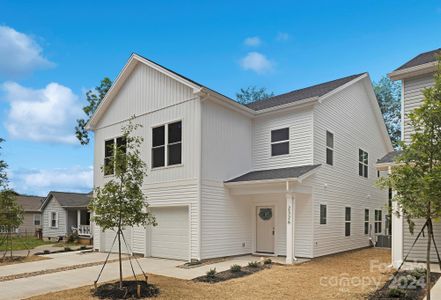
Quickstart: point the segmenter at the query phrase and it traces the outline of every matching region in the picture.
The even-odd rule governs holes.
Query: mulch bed
[[[263,270],[271,268],[271,264],[265,264],[263,265],[259,265],[258,267],[254,267],[246,266],[241,268],[241,271],[237,272],[233,272],[230,270],[228,270],[216,273],[213,277],[209,277],[205,275],[193,279],[193,281],[198,282],[212,283],[216,283],[226,281],[231,279],[238,278],[250,275]]]
[[[108,283],[100,286],[95,290],[92,291],[92,295],[101,299],[138,299],[137,290],[139,284],[140,286],[140,298],[146,298],[158,296],[160,292],[159,288],[152,284],[148,284],[147,282],[143,281],[134,281],[123,281],[123,287],[124,288],[120,289],[119,282]]]
[[[421,286],[420,285],[425,282],[425,274],[423,279],[419,282],[415,282],[412,280],[407,280],[405,276],[411,276],[412,271],[401,271],[395,274],[393,278],[385,283],[381,288],[377,290],[373,293],[369,295],[368,299],[371,300],[402,299],[403,300],[422,300],[426,295],[425,285]],[[431,272],[431,289],[437,281],[441,276],[441,274]],[[400,291],[395,290],[395,295],[390,294],[391,287],[397,287]]]

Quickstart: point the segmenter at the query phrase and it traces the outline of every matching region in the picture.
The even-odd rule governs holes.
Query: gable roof
[[[311,86],[275,96],[264,100],[256,101],[246,105],[248,107],[252,109],[257,111],[298,101],[310,98],[316,97],[320,97],[355,79],[367,73],[360,73],[330,81]]]
[[[17,203],[21,206],[25,213],[26,212],[39,212],[45,198],[44,197],[32,196],[21,195],[17,195],[15,199]]]
[[[438,63],[437,62],[437,55],[441,55],[441,48],[422,53],[416,56],[387,75],[393,80],[400,80],[417,76],[431,73],[436,71]]]
[[[434,50],[422,53],[413,58],[401,66],[396,69],[395,71],[401,70],[413,67],[432,62],[435,62],[437,59],[437,55],[441,54],[441,48],[439,48]]]
[[[83,193],[63,192],[51,191],[46,198],[46,199],[41,209],[43,210],[51,199],[55,198],[60,205],[61,207],[65,208],[72,207],[83,208],[87,208],[91,199],[91,193]]]

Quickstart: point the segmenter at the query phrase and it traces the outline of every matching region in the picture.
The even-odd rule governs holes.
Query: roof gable
[[[405,69],[422,65],[427,63],[434,62],[437,60],[437,55],[441,54],[441,48],[439,48],[434,50],[422,53],[413,58],[395,70],[396,71]]]
[[[53,199],[58,202],[59,205],[64,208],[73,207],[83,208],[87,208],[90,202],[91,198],[91,193],[77,193],[63,192],[59,192],[51,191],[46,198],[42,206],[41,211],[47,206],[49,202]]]

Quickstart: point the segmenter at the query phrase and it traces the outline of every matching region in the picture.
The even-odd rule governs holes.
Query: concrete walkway
[[[101,265],[83,268],[31,277],[2,282],[0,282],[0,299],[19,299],[67,289],[70,289],[93,284],[101,268]],[[220,262],[189,269],[177,268],[184,262],[174,260],[150,258],[142,258],[138,260],[146,273],[154,274],[188,280],[204,275],[210,269],[215,268],[219,272],[229,269],[231,265],[236,264],[245,266],[251,261],[259,260],[259,257],[248,256],[236,257]],[[114,262],[107,265],[99,282],[114,280],[119,277],[118,268],[118,263]],[[123,268],[124,276],[128,276],[132,275],[129,263],[127,260],[123,262]],[[82,255],[70,253],[63,253],[66,260],[75,260]],[[136,263],[134,264],[135,273],[140,274],[142,273]],[[96,258],[104,253],[95,253],[87,255],[97,255]],[[51,260],[44,260],[43,262],[48,262]],[[56,254],[52,256],[57,256],[61,254]],[[80,263],[77,259],[77,264]]]

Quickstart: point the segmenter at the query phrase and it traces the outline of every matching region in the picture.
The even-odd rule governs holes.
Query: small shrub
[[[256,261],[251,261],[253,262],[249,262],[248,265],[249,267],[253,268],[257,268],[259,267],[259,263]]]
[[[68,252],[66,251],[71,251],[73,250],[69,247],[64,247],[64,251]]]
[[[393,288],[389,290],[387,296],[391,298],[404,298],[406,294],[405,291],[402,290],[397,288]]]
[[[262,262],[266,265],[272,264],[272,260],[270,258],[267,258]]]
[[[235,264],[231,266],[230,269],[231,272],[236,273],[241,271],[241,267],[242,266]]]
[[[50,254],[50,251],[48,250],[44,250],[43,253],[46,254]]]
[[[417,279],[417,280],[425,276],[426,276],[426,269],[424,268],[416,268],[409,273]]]
[[[77,243],[79,240],[79,236],[77,231],[72,232],[69,236],[68,234],[67,241],[65,242],[70,243]]]
[[[211,280],[215,278],[216,274],[217,273],[216,268],[212,268],[214,269],[211,269],[208,271],[206,273],[207,278]]]

